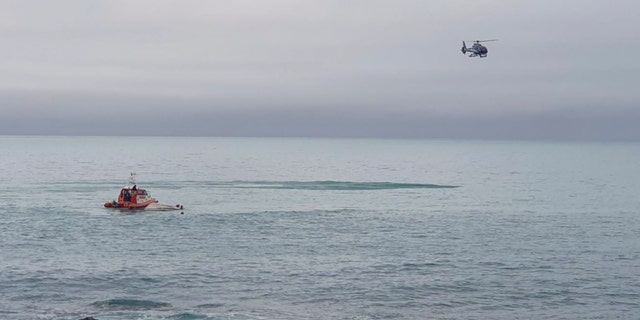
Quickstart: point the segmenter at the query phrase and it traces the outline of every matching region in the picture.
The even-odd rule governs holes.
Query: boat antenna
[[[130,177],[129,180],[130,184],[134,185],[136,184],[135,179],[136,173],[132,173],[134,172],[130,173]]]

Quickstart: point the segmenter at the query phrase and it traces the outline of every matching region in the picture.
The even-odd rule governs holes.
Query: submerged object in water
[[[178,204],[174,205],[166,205],[157,203],[154,203],[150,204],[143,209],[147,210],[162,211],[181,210],[184,209],[182,205]]]

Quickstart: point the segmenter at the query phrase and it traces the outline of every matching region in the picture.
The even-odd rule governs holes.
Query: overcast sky
[[[285,136],[362,137],[640,140],[640,32],[639,1],[554,0],[524,1],[470,0],[325,0],[309,1],[301,0],[163,1],[159,0],[29,1],[0,1],[0,134],[111,135]],[[466,57],[460,52],[461,40],[500,39],[487,44],[490,56],[483,59]]]

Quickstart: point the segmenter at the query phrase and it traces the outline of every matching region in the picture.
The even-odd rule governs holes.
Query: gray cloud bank
[[[105,97],[95,100],[91,97],[48,97],[25,99],[19,96],[14,98],[15,108],[0,119],[0,126],[4,134],[33,135],[125,135],[192,136],[348,137],[413,138],[505,139],[548,140],[640,140],[640,131],[637,127],[640,111],[637,107],[615,108],[615,113],[607,109],[578,107],[570,108],[531,110],[527,114],[520,111],[502,111],[484,114],[480,112],[464,113],[448,113],[434,109],[390,107],[375,110],[336,104],[332,107],[305,105],[299,108],[277,105],[255,107],[255,102],[223,108],[210,108],[206,102],[187,102],[176,100],[159,100],[151,101],[129,97],[121,98]],[[193,108],[183,111],[179,106],[185,103]]]
[[[0,36],[6,49],[0,54],[0,134],[250,136],[279,136],[615,140],[640,140],[639,66],[634,55],[640,47],[635,34],[640,26],[634,16],[640,5],[631,1],[524,1],[506,4],[502,1],[304,1],[282,0],[278,1],[71,1],[37,3],[13,1],[0,3]],[[459,53],[460,40],[500,37],[498,42],[488,43],[490,52],[487,59],[470,59]]]

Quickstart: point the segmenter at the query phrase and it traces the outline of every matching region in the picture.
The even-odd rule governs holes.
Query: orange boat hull
[[[144,202],[140,203],[124,202],[118,202],[114,201],[110,202],[106,202],[104,205],[105,208],[128,209],[143,209],[147,207],[149,205],[153,203],[157,203],[159,201],[155,199],[151,199],[151,200]]]

